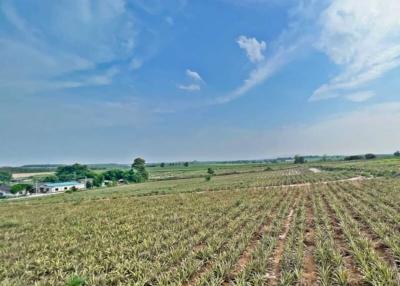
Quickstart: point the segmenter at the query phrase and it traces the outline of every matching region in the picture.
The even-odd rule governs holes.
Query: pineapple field
[[[363,164],[347,165],[340,163],[318,165],[320,172],[311,172],[308,166],[267,170],[258,167],[250,172],[241,172],[214,176],[210,182],[197,177],[150,181],[146,183],[114,187],[106,190],[101,189],[28,200],[0,202],[0,285],[270,285],[400,285],[400,179],[391,172],[381,172],[387,166],[381,162],[373,166]],[[399,171],[400,161],[387,163],[392,170]]]

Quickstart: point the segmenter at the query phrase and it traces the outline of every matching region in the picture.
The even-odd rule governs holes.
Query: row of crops
[[[255,184],[239,186],[233,180],[231,190],[224,190],[228,182],[221,184],[220,191],[180,193],[163,196],[140,197],[134,196],[109,196],[94,200],[70,200],[54,203],[26,202],[0,204],[0,285],[84,285],[143,285],[313,285],[400,285],[400,181],[393,179],[376,179],[352,181],[339,181],[347,177],[342,174],[313,174],[304,170],[299,173],[254,174]],[[315,183],[296,186],[287,185],[309,181]],[[257,186],[271,186],[286,185],[272,188],[257,188]],[[327,178],[332,183],[323,183]]]
[[[307,167],[298,167],[289,169],[263,171],[251,173],[226,175],[213,177],[211,181],[207,181],[203,178],[196,178],[172,180],[147,182],[146,183],[123,185],[110,188],[89,190],[91,191],[76,192],[69,194],[60,194],[56,196],[40,198],[34,200],[30,200],[28,204],[52,204],[60,202],[72,202],[103,199],[118,198],[132,196],[166,195],[165,194],[213,191],[259,188],[286,185],[323,182],[347,179],[359,175],[349,171],[338,171],[336,172],[326,171],[319,173],[312,173]]]

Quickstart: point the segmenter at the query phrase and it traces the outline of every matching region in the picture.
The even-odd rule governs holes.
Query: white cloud
[[[250,90],[256,86],[262,83],[266,80],[272,76],[280,69],[290,61],[291,61],[294,55],[294,52],[298,49],[301,44],[299,43],[287,49],[281,49],[276,52],[272,57],[262,63],[257,67],[251,71],[247,79],[244,80],[243,84],[230,93],[226,95],[218,97],[212,102],[214,103],[221,104],[229,102],[233,100],[242,96]]]
[[[374,96],[375,96],[375,93],[371,91],[359,91],[361,92],[357,92],[344,95],[345,98],[351,101],[356,102],[363,102],[369,99]]]
[[[263,41],[259,42],[256,38],[249,38],[243,35],[242,35],[238,37],[236,42],[238,43],[239,47],[245,50],[248,57],[250,61],[254,63],[259,62],[264,60],[264,57],[263,52],[266,48],[266,43]]]
[[[206,83],[204,81],[198,72],[188,69],[187,68],[186,73],[187,77],[190,79],[191,83],[187,84],[181,84],[177,85],[178,88],[185,91],[192,92],[201,90],[201,84],[202,84]]]
[[[201,76],[200,76],[198,72],[190,70],[191,69],[187,69],[186,72],[187,76],[193,80],[196,81],[202,82],[203,80]]]
[[[240,36],[237,41],[241,47],[245,49],[250,60],[257,62],[257,66],[252,70],[240,86],[227,94],[216,98],[209,103],[212,104],[220,104],[227,103],[244,95],[249,91],[267,80],[291,61],[298,56],[299,52],[309,46],[313,39],[305,31],[309,32],[310,28],[313,24],[321,1],[310,0],[312,1],[301,1],[289,10],[289,14],[290,20],[287,28],[283,30],[277,39],[270,44],[270,55],[267,60],[262,53],[266,48],[265,42],[260,42],[253,38],[248,38],[244,36]]]
[[[201,89],[200,85],[196,84],[190,84],[188,85],[178,85],[178,88],[182,90],[189,91],[199,91]]]
[[[96,68],[105,63],[125,59],[132,54],[135,43],[136,32],[132,16],[125,8],[125,0],[108,0],[97,2],[73,0],[55,4],[44,5],[38,2],[23,3],[5,0],[0,4],[0,16],[4,15],[5,22],[0,27],[0,44],[2,48],[2,57],[0,57],[0,92],[7,94],[23,94],[63,88],[80,87],[86,85],[102,85],[111,84],[116,68],[103,72]],[[51,10],[52,17],[44,18],[25,11],[33,11],[39,9],[46,13],[46,9]],[[25,9],[21,9],[19,5],[28,5]]]
[[[353,0],[334,0],[320,15],[321,35],[317,47],[329,56],[334,63],[342,67],[342,72],[327,83],[318,88],[313,94],[311,99],[322,99],[334,97],[340,92],[357,89],[380,77],[388,71],[400,66],[400,20],[399,16],[400,6],[400,0],[367,0],[363,1]]]

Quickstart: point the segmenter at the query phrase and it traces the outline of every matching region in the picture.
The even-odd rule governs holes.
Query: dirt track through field
[[[294,210],[297,204],[297,201],[292,208],[291,208],[289,213],[284,224],[283,232],[279,237],[279,241],[275,250],[272,262],[272,269],[271,274],[267,275],[269,279],[269,284],[267,285],[277,285],[279,277],[280,269],[280,262],[283,255],[284,249],[286,244],[286,240],[292,221]]]
[[[359,228],[362,233],[372,242],[371,244],[373,248],[380,258],[385,261],[394,268],[398,267],[396,266],[396,260],[390,251],[390,248],[383,242],[381,237],[371,229],[367,221],[363,217],[347,200],[342,198],[337,198],[342,201],[345,208],[352,218],[356,221]]]
[[[210,260],[205,261],[203,265],[201,266],[199,270],[192,274],[189,280],[181,285],[186,286],[192,286],[196,285],[203,275],[212,270],[215,261],[214,259],[210,259]],[[228,239],[224,241],[224,243],[220,245],[218,249],[216,249],[216,253],[217,253],[221,252],[228,242],[229,239],[227,238]],[[232,235],[235,233],[239,232],[244,226],[247,222],[243,220],[242,224],[237,227],[232,233]]]
[[[262,239],[271,228],[271,224],[273,220],[277,218],[277,211],[284,201],[282,199],[279,203],[272,208],[264,221],[259,227],[256,232],[254,232],[251,239],[249,244],[244,251],[243,251],[235,265],[234,264],[233,269],[229,275],[227,280],[221,284],[225,286],[231,285],[230,282],[234,281],[235,277],[245,268],[250,261],[253,253],[261,239]]]
[[[268,186],[250,187],[244,187],[228,189],[224,189],[214,190],[217,191],[239,191],[244,189],[259,190],[264,190],[276,188],[284,188],[301,187],[317,185],[326,185],[331,183],[350,182],[374,179],[361,176],[356,176],[358,177],[347,178],[349,179],[343,179],[328,181],[313,182],[301,183],[292,184],[272,185]],[[211,191],[215,191],[213,190],[209,190],[205,191],[197,191],[192,193],[199,194],[208,193]],[[153,195],[156,196],[161,196],[159,195]]]
[[[307,209],[306,228],[304,240],[304,243],[306,247],[305,249],[303,273],[302,281],[302,285],[314,285],[317,280],[317,274],[316,265],[314,257],[315,249],[315,229],[314,214],[312,206],[312,200],[310,192],[312,192],[308,188],[307,205]]]
[[[333,210],[324,194],[322,197],[323,204],[331,221],[334,232],[334,240],[335,244],[338,248],[344,260],[344,263],[348,272],[350,285],[358,286],[359,285],[364,285],[361,273],[359,271],[356,262],[349,249],[338,219],[335,214],[334,210]]]

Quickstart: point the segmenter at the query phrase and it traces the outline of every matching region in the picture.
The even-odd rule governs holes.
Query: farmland
[[[272,165],[271,169],[261,164],[215,166],[216,174],[210,181],[204,180],[205,167],[150,169],[153,180],[149,182],[20,201],[0,202],[0,285],[91,285],[363,285],[400,285],[400,177],[400,160],[383,159],[357,162],[318,162],[297,167],[292,164]],[[311,167],[322,171],[313,172]]]

